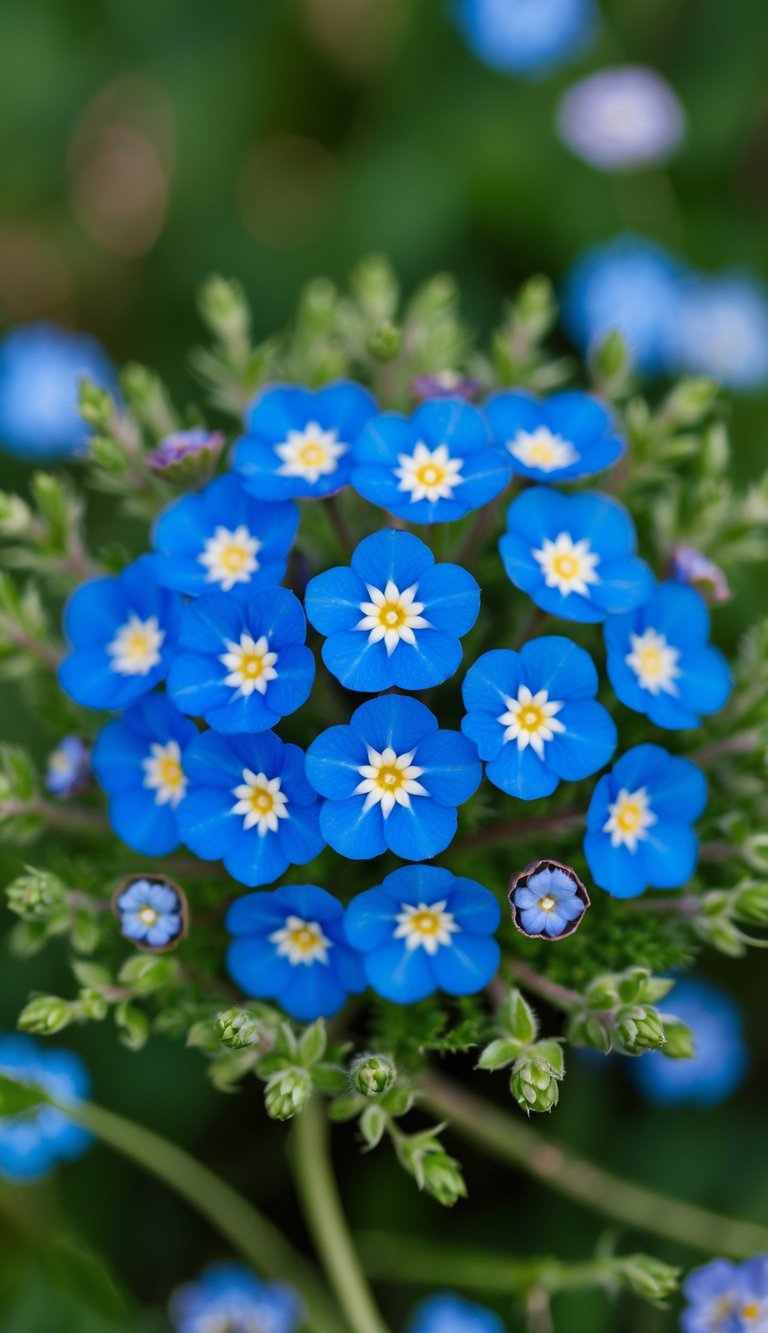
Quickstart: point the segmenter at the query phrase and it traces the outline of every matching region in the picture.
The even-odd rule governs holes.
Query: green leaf
[[[510,1038],[500,1038],[493,1041],[481,1052],[475,1068],[492,1072],[511,1064],[519,1055],[524,1044]]]
[[[29,1084],[16,1081],[4,1074],[0,1074],[0,1117],[6,1117],[19,1115],[34,1109],[48,1102],[48,1097],[44,1090]]]
[[[78,1240],[62,1238],[55,1241],[50,1249],[44,1253],[43,1260],[48,1273],[53,1282],[97,1314],[108,1320],[121,1321],[128,1317],[128,1308],[124,1298],[100,1260]]]
[[[522,994],[519,989],[511,989],[499,1009],[498,1014],[499,1024],[505,1032],[522,1044],[528,1044],[536,1039],[538,1028],[538,1022],[534,1011]]]
[[[299,1039],[298,1048],[299,1062],[307,1069],[323,1058],[327,1045],[327,1036],[325,1024],[322,1019],[318,1019],[304,1030]]]
[[[376,1147],[380,1142],[386,1130],[387,1122],[387,1115],[379,1103],[368,1104],[359,1121],[361,1135],[369,1149]]]

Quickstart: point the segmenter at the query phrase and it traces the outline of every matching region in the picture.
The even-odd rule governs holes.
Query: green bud
[[[615,1007],[619,1000],[617,985],[617,979],[612,975],[608,974],[595,978],[589,985],[585,993],[585,1000],[591,1010],[609,1010]]]
[[[584,1045],[606,1054],[610,1052],[612,1045],[611,1035],[608,1026],[596,1015],[585,1010],[572,1016],[568,1026],[568,1040],[575,1045]]]
[[[385,322],[373,331],[368,340],[368,352],[373,359],[383,362],[387,362],[397,357],[402,345],[402,332],[398,327],[389,322]]]
[[[107,1015],[110,1006],[99,989],[84,988],[79,993],[78,999],[83,1018],[92,1021],[102,1021]]]
[[[644,1006],[636,1005],[626,1007],[618,1011],[616,1018],[616,1032],[618,1040],[627,1054],[639,1054],[646,1050],[657,1049],[663,1046],[666,1040],[664,1028],[659,1015],[654,1009]]]
[[[510,1077],[510,1089],[517,1102],[526,1113],[551,1111],[559,1100],[559,1081],[563,1078],[562,1050],[556,1043],[542,1043],[542,1050],[534,1046],[516,1061]],[[554,1047],[559,1054],[556,1058],[550,1048]]]
[[[740,919],[755,925],[762,926],[768,924],[768,883],[748,882],[734,890],[733,896],[733,909],[736,916]]]
[[[722,953],[730,957],[742,957],[746,952],[746,944],[744,936],[735,924],[726,914],[710,915],[705,912],[694,919],[693,925],[697,935],[703,940]]]
[[[387,1115],[380,1105],[376,1104],[366,1105],[359,1122],[361,1135],[368,1148],[374,1148],[379,1144],[385,1132],[387,1125]]]
[[[250,313],[243,289],[236,281],[213,275],[203,286],[200,296],[200,310],[203,319],[212,332],[226,345],[234,341],[247,341],[250,325]]]
[[[16,878],[6,889],[8,905],[11,911],[26,921],[47,920],[54,917],[68,906],[68,890],[65,884],[55,875],[29,867],[27,873]]]
[[[140,1009],[126,1001],[123,1001],[115,1007],[114,1018],[119,1031],[121,1043],[131,1051],[139,1051],[145,1044],[149,1034],[149,1022],[146,1014]]]
[[[619,332],[613,330],[605,336],[592,353],[591,360],[593,372],[597,384],[608,396],[619,396],[625,392],[630,378],[630,362],[628,346]]]
[[[218,1014],[215,1021],[215,1031],[216,1035],[223,1045],[232,1049],[240,1049],[257,1044],[263,1036],[263,1028],[258,1018],[246,1009],[232,1008]]]
[[[714,381],[703,378],[687,378],[676,385],[667,398],[663,408],[663,418],[674,425],[691,425],[698,421],[713,408],[718,392],[718,386]]]
[[[421,1162],[422,1188],[438,1202],[445,1207],[451,1207],[461,1198],[466,1197],[467,1191],[460,1163],[441,1149],[439,1151],[426,1153]]]
[[[557,313],[551,280],[543,275],[533,275],[523,286],[516,297],[514,310],[517,319],[531,337],[537,341],[543,337],[555,322]]]
[[[664,1015],[664,1031],[667,1039],[661,1049],[661,1053],[665,1056],[672,1059],[691,1059],[695,1053],[693,1033],[686,1025],[673,1017],[668,1017]]]
[[[99,431],[107,431],[113,415],[114,405],[109,392],[86,380],[80,382],[79,401],[79,408],[80,414],[87,424]]]
[[[136,954],[128,959],[123,965],[119,974],[119,979],[122,984],[131,988],[139,995],[145,995],[160,989],[167,984],[175,980],[178,970],[178,964],[175,959],[166,955]]]
[[[519,989],[511,989],[497,1011],[497,1017],[499,1025],[508,1035],[523,1044],[528,1044],[536,1039],[538,1028],[538,1022],[534,1011]]]
[[[327,1034],[324,1020],[320,1018],[305,1028],[299,1039],[297,1048],[299,1061],[306,1068],[311,1067],[320,1061],[325,1053],[327,1045]]]
[[[52,1035],[62,1030],[74,1021],[77,1016],[75,1007],[60,997],[49,995],[39,995],[29,1001],[19,1016],[17,1026],[23,1031],[38,1035]]]
[[[395,1065],[387,1056],[371,1055],[361,1055],[353,1063],[350,1069],[351,1083],[356,1092],[367,1098],[379,1097],[389,1091],[395,1083],[397,1072]]]
[[[676,1291],[679,1285],[680,1269],[667,1264],[652,1256],[641,1254],[635,1254],[614,1259],[611,1266],[617,1278],[628,1291],[654,1304],[661,1304]]]
[[[290,1119],[303,1108],[312,1093],[312,1081],[308,1071],[293,1068],[273,1075],[265,1086],[265,1104],[268,1116],[273,1119],[283,1121]]]

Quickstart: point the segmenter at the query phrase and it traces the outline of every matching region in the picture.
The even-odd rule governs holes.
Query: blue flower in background
[[[77,1158],[90,1144],[91,1136],[73,1122],[61,1111],[50,1105],[42,1105],[25,1113],[0,1119],[0,1174],[14,1181],[32,1180],[45,1174],[61,1161]],[[90,1096],[90,1081],[85,1067],[77,1055],[69,1051],[39,1045],[29,1037],[14,1034],[0,1036],[0,1072],[23,1083],[39,1086],[57,1099],[74,1104]]]
[[[297,746],[284,743],[270,731],[253,736],[224,737],[210,730],[198,736],[184,752],[184,768],[189,784],[188,793],[178,812],[181,837],[192,852],[204,860],[222,860],[229,873],[240,882],[252,887],[271,882],[291,864],[304,864],[318,855],[324,846],[319,820],[320,804],[305,775],[305,756]]]
[[[144,556],[132,563],[117,576],[94,579],[82,584],[72,595],[65,608],[63,624],[72,649],[59,666],[58,675],[61,686],[77,703],[90,708],[114,710],[126,708],[166,677],[175,650],[181,608],[178,597],[154,583],[149,557]]]
[[[351,567],[337,567],[317,576],[308,585],[305,602],[308,620],[327,638],[321,654],[327,667],[347,688],[373,693],[395,686],[414,691],[438,684],[452,676],[462,659],[460,637],[470,630],[479,613],[480,591],[474,578],[458,565],[436,563],[428,547],[412,534],[390,529],[363,539],[351,557]]]
[[[636,535],[630,515],[617,501],[598,494],[565,495],[539,486],[524,492],[510,505],[507,517],[508,529],[498,546],[507,575],[516,586],[528,594],[539,608],[562,618],[582,622],[599,622],[611,614],[632,610],[649,598],[654,583],[650,568],[636,556]]]
[[[584,851],[595,883],[615,897],[630,898],[640,895],[646,887],[674,889],[686,883],[696,869],[698,840],[691,824],[703,813],[708,789],[703,773],[689,760],[673,756],[657,745],[644,744],[632,748],[619,759],[612,771],[598,781],[588,811]]]
[[[238,1264],[220,1263],[208,1267],[196,1281],[178,1288],[172,1295],[169,1305],[170,1320],[176,1333],[215,1333],[216,1330],[249,1333],[297,1333],[301,1314],[298,1296],[289,1286],[275,1283],[263,1283],[250,1270]]]
[[[470,1302],[450,1292],[443,1292],[426,1299],[417,1306],[408,1325],[408,1333],[505,1333],[504,1325],[499,1316],[490,1310]]]
[[[531,874],[524,874],[517,886],[510,891],[510,904],[514,910],[513,922],[524,934],[549,938],[560,937],[573,932],[586,911],[588,904],[580,892],[583,888],[573,873],[556,864],[543,865]]]
[[[91,750],[77,735],[70,735],[62,738],[57,747],[49,754],[46,762],[45,787],[54,796],[65,799],[83,790],[88,784],[91,774]]]
[[[368,390],[350,381],[339,381],[316,391],[292,385],[277,385],[261,393],[248,412],[245,435],[236,445],[232,465],[242,476],[247,490],[259,499],[273,501],[296,497],[324,497],[337,491],[349,483],[353,448],[363,428],[378,410],[375,401]]]
[[[657,586],[646,603],[633,611],[613,617],[604,626],[608,674],[617,696],[626,706],[646,715],[659,726],[669,729],[691,728],[699,725],[701,715],[713,714],[725,705],[733,683],[728,665],[720,651],[709,644],[710,618],[704,601],[696,590],[676,582],[666,582]]]
[[[716,1259],[708,1264],[691,1272],[683,1283],[682,1289],[688,1305],[681,1316],[680,1327],[683,1333],[746,1333],[748,1325],[742,1322],[739,1312],[742,1290],[742,1275],[752,1262],[765,1264],[765,1260],[756,1260],[740,1265],[721,1259]]]
[[[593,0],[456,0],[454,7],[455,20],[475,54],[491,67],[513,73],[531,76],[543,76],[559,65],[581,54],[594,40],[598,26],[598,11]]]
[[[748,1056],[744,1038],[742,1012],[728,994],[706,982],[684,979],[677,983],[664,1004],[664,1010],[681,1020],[693,1032],[694,1056],[688,1059],[670,1059],[658,1052],[647,1052],[641,1058],[630,1062],[630,1071],[640,1090],[649,1102],[663,1106],[679,1105],[712,1106],[724,1101],[742,1084],[748,1067]]]
[[[675,358],[680,370],[715,379],[732,390],[746,392],[759,389],[768,383],[768,291],[752,276],[734,273],[711,278],[693,278],[683,287],[678,316],[675,326]]]
[[[270,892],[248,894],[234,903],[227,912],[226,927],[235,938],[228,948],[227,965],[231,978],[249,996],[277,1001],[288,1014],[301,1021],[311,1021],[319,1017],[329,1017],[341,1007],[349,993],[359,993],[366,987],[362,964],[343,932],[343,905],[328,892],[314,885],[289,885]]]
[[[146,855],[164,855],[176,849],[180,842],[177,814],[186,793],[187,781],[182,764],[183,751],[198,733],[194,724],[182,717],[166,695],[153,693],[140,700],[119,719],[108,723],[97,736],[92,758],[94,772],[109,798],[109,818],[114,831],[128,846]]]
[[[437,719],[422,703],[404,696],[388,695],[363,703],[352,715],[349,725],[331,727],[313,741],[306,754],[306,770],[310,783],[324,799],[319,825],[328,844],[350,859],[369,859],[389,849],[406,860],[427,860],[445,849],[453,838],[457,824],[456,807],[473,795],[483,773],[474,745],[457,732],[438,729]]]
[[[635,169],[665,160],[679,145],[685,133],[685,116],[680,102],[671,86],[654,70],[640,65],[600,69],[577,83],[566,92],[558,108],[557,123],[561,138],[575,154],[594,167],[608,171]]]
[[[466,712],[461,729],[475,744],[481,759],[487,760],[486,774],[490,781],[507,793],[527,801],[551,794],[562,780],[575,781],[590,775],[607,763],[616,749],[616,728],[606,709],[596,701],[598,675],[590,655],[563,636],[549,636],[527,642],[519,652],[502,648],[483,654],[468,671],[462,687]]]
[[[703,553],[685,543],[679,543],[672,552],[669,564],[669,572],[676,581],[692,585],[713,604],[723,604],[731,599],[732,594],[724,571]]]
[[[175,945],[184,933],[186,921],[186,905],[178,889],[165,878],[136,876],[115,898],[115,910],[120,924],[121,932],[126,938],[147,949],[161,951]]]
[[[658,245],[626,234],[590,249],[576,260],[566,278],[561,301],[563,323],[571,338],[585,354],[610,332],[618,331],[627,343],[633,365],[644,372],[655,373],[668,368],[672,359],[675,324],[679,316],[681,281],[685,273],[678,262]]]
[[[739,1333],[765,1333],[768,1328],[768,1254],[749,1259],[740,1265],[737,1284],[737,1314],[739,1318]]]
[[[367,981],[380,996],[398,1003],[412,1003],[440,989],[452,995],[472,994],[483,988],[497,972],[501,954],[493,934],[500,921],[500,908],[494,895],[473,880],[455,877],[450,871],[434,866],[405,866],[388,875],[381,885],[356,896],[347,907],[343,925],[350,944],[363,954]]]
[[[560,483],[596,474],[615,464],[626,451],[626,442],[617,434],[609,410],[592,395],[576,391],[566,391],[541,401],[525,391],[513,390],[492,394],[484,409],[497,444],[510,455],[513,472],[543,483]]]
[[[228,734],[262,732],[276,725],[281,717],[295,711],[309,698],[315,671],[314,657],[305,645],[306,621],[300,602],[288,588],[276,587],[253,594],[246,603],[223,594],[199,599],[186,607],[182,615],[178,654],[172,666],[166,688],[179,710],[194,717],[203,717],[213,729]]]
[[[368,424],[355,447],[352,485],[365,499],[412,523],[426,524],[456,520],[493,499],[505,487],[510,475],[509,460],[502,450],[494,448],[486,420],[478,409],[456,397],[425,402],[408,418],[392,411],[377,416]]]
[[[228,474],[215,479],[199,493],[184,496],[169,506],[156,520],[152,537],[156,554],[147,557],[155,577],[162,585],[193,596],[223,592],[247,599],[256,588],[279,584],[285,574],[286,557],[294,538],[299,519],[298,508],[291,502],[276,504],[261,503],[249,496],[236,476]]]
[[[45,323],[17,327],[0,340],[0,440],[7,451],[33,461],[72,455],[84,451],[90,433],[79,412],[80,383],[86,379],[114,393],[118,390],[116,372],[101,346],[94,338]]]

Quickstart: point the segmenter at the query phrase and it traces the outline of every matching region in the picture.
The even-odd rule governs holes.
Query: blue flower
[[[641,1092],[649,1102],[662,1106],[682,1105],[707,1107],[718,1104],[734,1093],[743,1082],[748,1067],[748,1056],[744,1038],[742,1012],[728,994],[709,983],[685,978],[676,984],[672,993],[664,1002],[663,1008],[690,1028],[693,1034],[694,1056],[687,1059],[669,1058],[654,1050],[630,1062],[630,1071]]]
[[[599,622],[611,614],[629,611],[649,598],[654,581],[649,567],[635,555],[636,537],[631,517],[617,501],[597,494],[564,495],[539,486],[524,492],[510,505],[507,516],[508,530],[498,545],[507,575],[516,586],[527,593],[542,610],[563,618],[583,622]]]
[[[198,736],[183,754],[184,770],[189,782],[189,791],[178,811],[181,837],[193,853],[205,860],[221,859],[233,878],[251,887],[274,881],[291,864],[304,864],[318,855],[324,846],[319,820],[320,804],[305,775],[304,753],[295,745],[284,743],[271,732],[227,738],[210,731]]]
[[[119,719],[108,723],[97,736],[92,759],[94,772],[109,797],[109,820],[115,832],[131,848],[146,855],[165,855],[178,847],[180,840],[177,815],[186,793],[187,781],[182,764],[182,752],[198,733],[194,724],[182,716],[165,695],[153,693],[140,700]]]
[[[259,499],[273,501],[296,497],[324,497],[349,484],[354,446],[363,428],[378,409],[370,392],[354,382],[342,380],[315,391],[292,385],[279,385],[262,392],[248,412],[245,434],[236,445],[232,464],[242,476],[247,490]]]
[[[210,1333],[211,1329],[256,1330],[260,1333],[297,1333],[301,1315],[299,1299],[293,1289],[283,1284],[261,1282],[250,1270],[238,1264],[220,1263],[208,1267],[196,1281],[178,1288],[172,1295],[169,1305],[170,1317],[175,1333]]]
[[[359,993],[365,988],[365,980],[361,962],[345,937],[343,926],[344,908],[330,893],[314,885],[291,885],[269,892],[247,894],[231,906],[226,916],[226,927],[235,938],[228,948],[227,965],[231,978],[248,996],[276,1000],[288,1014],[301,1021],[311,1021],[319,1017],[329,1017],[341,1007],[349,993]]]
[[[60,1161],[78,1158],[90,1143],[92,1137],[52,1105],[42,1105],[25,1113],[0,1119],[0,1174],[14,1181],[32,1180],[45,1174]],[[82,1061],[72,1052],[40,1045],[28,1037],[14,1034],[0,1036],[0,1073],[24,1083],[39,1086],[55,1098],[75,1104],[90,1095],[90,1081]]]
[[[55,796],[65,799],[83,790],[89,782],[91,773],[91,750],[77,735],[70,735],[62,738],[58,745],[49,755],[46,762],[45,788]]]
[[[485,1308],[470,1302],[450,1292],[444,1292],[435,1295],[420,1303],[414,1311],[408,1326],[408,1333],[505,1333],[504,1325],[498,1315]]]
[[[646,887],[674,889],[684,884],[695,871],[699,845],[691,824],[703,813],[708,788],[703,774],[691,761],[673,756],[657,745],[644,744],[634,747],[621,757],[611,772],[599,779],[588,810],[584,851],[595,883],[615,897],[630,898],[640,895]]]
[[[685,113],[673,89],[658,73],[648,67],[633,65],[601,69],[578,82],[567,91],[559,105],[557,119],[560,136],[572,152],[597,169],[609,171],[633,170],[663,161],[678,147],[685,134]]]
[[[278,587],[254,593],[246,603],[223,594],[202,598],[186,607],[182,616],[179,643],[180,651],[172,666],[166,688],[179,710],[194,717],[203,717],[213,729],[226,734],[260,732],[274,727],[281,717],[295,711],[309,698],[315,671],[314,657],[305,645],[306,621],[300,602],[290,590]]]
[[[460,637],[469,631],[477,618],[481,593],[473,577],[457,564],[436,564],[429,548],[414,535],[392,529],[370,535],[359,544],[348,567],[334,568],[314,578],[308,585],[305,602],[307,616],[316,629],[328,636],[321,654],[326,665],[345,687],[369,693],[384,691],[394,685],[407,690],[417,690],[439,684],[451,676],[461,661]]]
[[[683,1333],[743,1333],[744,1327],[737,1313],[741,1287],[741,1275],[746,1265],[737,1265],[723,1259],[717,1259],[694,1271],[684,1280],[682,1291],[689,1305],[681,1315],[680,1327]]]
[[[164,877],[150,876],[134,876],[116,895],[114,905],[123,935],[140,946],[152,950],[160,951],[173,947],[180,939],[186,929],[186,903],[183,896],[173,883]]]
[[[739,1268],[737,1287],[737,1313],[739,1320],[739,1333],[765,1333],[768,1328],[768,1254],[748,1259]]]
[[[550,636],[527,642],[519,652],[499,648],[483,654],[468,671],[462,688],[467,713],[462,722],[462,730],[475,744],[481,759],[486,760],[488,779],[506,793],[528,801],[553,793],[561,780],[575,781],[588,776],[607,763],[616,748],[616,728],[606,709],[596,701],[598,675],[590,655],[564,637]]]
[[[175,648],[180,614],[180,599],[154,583],[148,557],[144,556],[130,565],[117,576],[94,579],[80,586],[68,601],[64,615],[64,628],[72,649],[59,666],[58,675],[61,686],[78,704],[95,709],[119,710],[128,706],[150,690],[167,675]]]
[[[650,242],[626,234],[589,250],[576,260],[567,277],[561,299],[563,321],[570,336],[583,352],[590,352],[609,332],[618,331],[627,344],[633,364],[640,370],[655,373],[669,368],[672,359],[675,327],[679,313],[682,268],[666,251]]]
[[[421,702],[402,696],[387,695],[362,704],[353,714],[348,726],[333,726],[315,739],[307,751],[306,770],[310,783],[325,800],[319,821],[324,838],[335,850],[352,859],[369,859],[389,849],[406,860],[423,860],[435,856],[449,845],[457,829],[456,807],[472,796],[483,774],[474,745],[455,731],[440,730],[433,714]]]
[[[364,430],[355,448],[352,485],[365,499],[412,523],[423,524],[456,520],[493,499],[505,487],[511,472],[506,454],[493,447],[488,425],[480,411],[466,402],[453,398],[424,402],[409,419],[393,411],[376,416]]]
[[[157,581],[163,585],[193,596],[223,592],[247,599],[256,588],[279,584],[285,574],[287,554],[294,538],[299,518],[298,510],[294,503],[270,504],[260,503],[247,494],[238,478],[231,474],[218,477],[199,493],[184,496],[169,506],[157,519],[153,532],[154,555],[147,557]]]
[[[574,932],[590,904],[585,888],[571,869],[556,862],[544,862],[538,861],[514,877],[509,892],[509,899],[515,926],[526,935],[550,939],[562,938]]]
[[[617,433],[609,410],[592,395],[576,391],[558,393],[546,400],[539,400],[525,392],[517,390],[497,393],[488,400],[484,409],[497,443],[509,453],[513,472],[540,482],[559,483],[593,475],[615,464],[626,451],[626,443]]]
[[[434,866],[405,866],[388,875],[380,886],[357,895],[347,907],[343,925],[350,944],[363,954],[367,981],[382,997],[402,1004],[418,1001],[440,989],[454,996],[478,992],[492,979],[498,968],[501,953],[493,934],[500,921],[500,908],[494,895],[473,880],[455,877],[450,871]]]
[[[90,433],[79,412],[80,383],[87,379],[115,393],[117,386],[116,373],[101,346],[94,338],[45,323],[17,327],[0,342],[0,440],[7,451],[29,460],[70,456],[84,450]]]
[[[493,68],[529,76],[543,76],[559,65],[577,56],[591,45],[597,31],[598,12],[593,0],[457,0],[454,11],[456,21],[471,48],[478,57]]]
[[[757,390],[768,384],[768,293],[763,285],[749,274],[727,273],[711,278],[693,278],[683,287],[678,317],[675,326],[675,367],[686,372],[715,379],[734,391],[748,392]]]
[[[729,667],[723,655],[708,643],[710,620],[704,600],[695,589],[673,582],[659,584],[643,605],[625,614],[611,617],[604,627],[608,674],[617,696],[626,706],[646,715],[657,725],[670,730],[699,726],[700,717],[718,711],[728,699],[732,683]]]
[[[693,586],[712,603],[717,605],[725,603],[731,599],[732,594],[724,571],[700,551],[685,543],[679,543],[674,549],[670,558],[670,574],[676,580]]]

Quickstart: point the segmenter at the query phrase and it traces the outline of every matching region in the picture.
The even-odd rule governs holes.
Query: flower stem
[[[522,1121],[494,1107],[439,1076],[429,1072],[418,1079],[422,1095],[433,1111],[481,1148],[522,1169],[541,1182],[590,1209],[625,1225],[657,1235],[689,1248],[741,1260],[768,1251],[768,1227],[722,1215],[654,1191],[612,1173],[547,1139]]]
[[[378,1312],[355,1251],[339,1197],[330,1158],[327,1123],[321,1102],[314,1096],[296,1118],[292,1142],[292,1162],[295,1181],[307,1224],[332,1287],[354,1333],[390,1333]]]
[[[329,495],[324,498],[322,502],[325,510],[342,552],[346,558],[350,558],[355,549],[355,540],[337,496]]]
[[[552,981],[523,962],[512,959],[507,966],[513,979],[519,982],[522,987],[531,991],[557,1008],[569,1011],[584,1004],[583,998],[579,993]]]
[[[24,816],[33,816],[39,818],[53,828],[93,836],[105,836],[109,831],[109,825],[103,812],[99,809],[69,804],[58,805],[40,798],[29,801],[11,801],[0,802],[0,819]]]
[[[585,817],[584,812],[573,809],[567,809],[547,815],[507,821],[499,821],[465,837],[456,845],[455,850],[460,852],[495,843],[525,839],[541,833],[560,834],[584,823]]]

